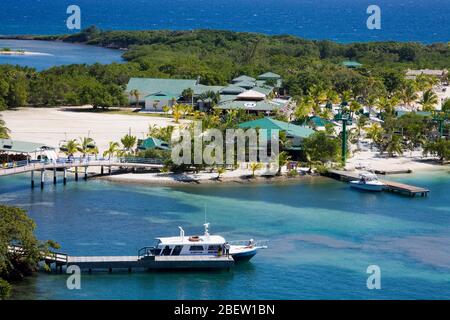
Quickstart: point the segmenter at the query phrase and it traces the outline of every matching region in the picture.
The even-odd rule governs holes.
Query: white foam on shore
[[[55,56],[52,54],[39,52],[23,51],[17,51],[11,50],[13,51],[0,51],[0,55],[11,56]]]

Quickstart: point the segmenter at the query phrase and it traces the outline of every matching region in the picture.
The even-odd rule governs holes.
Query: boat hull
[[[351,187],[354,188],[361,190],[368,191],[379,192],[383,191],[384,187],[384,185],[382,184],[375,184],[361,183],[358,181],[351,181],[350,184]]]
[[[257,253],[257,249],[256,247],[250,248],[243,247],[239,247],[234,249],[232,248],[230,251],[230,255],[233,257],[234,261],[238,262],[247,261],[254,257]]]

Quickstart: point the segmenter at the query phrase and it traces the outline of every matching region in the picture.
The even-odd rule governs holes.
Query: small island
[[[28,56],[32,55],[36,56],[51,55],[49,54],[37,52],[26,51],[22,49],[12,50],[14,49],[8,48],[3,48],[1,49],[0,50],[0,55],[9,55],[7,56],[16,55],[28,55]]]

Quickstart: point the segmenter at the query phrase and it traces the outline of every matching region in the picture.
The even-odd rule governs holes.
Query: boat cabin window
[[[180,255],[180,254],[182,250],[183,246],[179,245],[178,245],[173,249],[172,254],[173,256],[177,256]]]
[[[165,247],[162,252],[162,255],[166,256],[170,255],[172,250],[169,246],[165,246]]]
[[[218,251],[218,250],[220,246],[218,245],[211,245],[208,247],[208,251],[210,252],[214,252]]]
[[[204,250],[203,246],[190,246],[190,251],[202,251]]]

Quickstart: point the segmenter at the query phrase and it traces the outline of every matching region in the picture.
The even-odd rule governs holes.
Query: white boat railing
[[[245,240],[238,240],[228,241],[228,244],[236,246],[249,246],[250,244],[254,246],[254,247],[267,248],[268,246],[269,240],[254,240],[252,241],[249,239]]]

